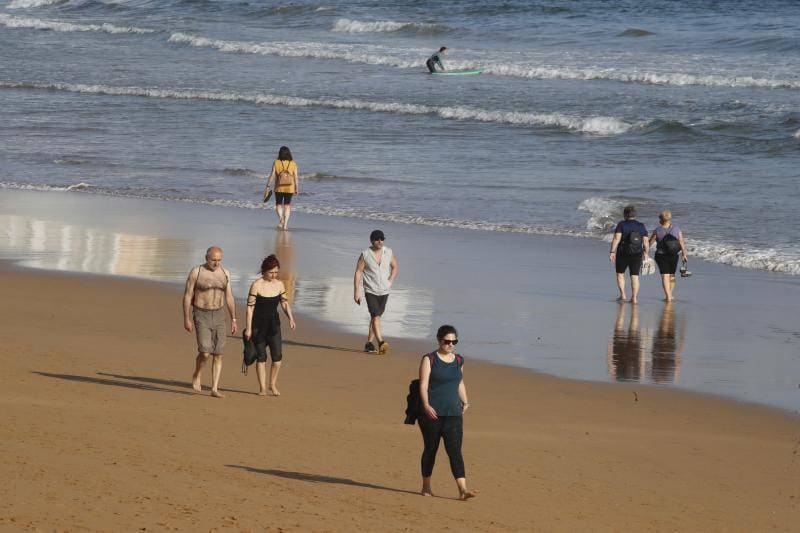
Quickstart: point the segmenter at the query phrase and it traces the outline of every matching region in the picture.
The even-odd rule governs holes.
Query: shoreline
[[[692,266],[695,276],[678,284],[677,301],[669,307],[661,301],[658,277],[643,278],[640,305],[618,304],[604,244],[592,240],[506,234],[485,235],[480,232],[385,223],[381,224],[400,259],[401,273],[387,309],[384,332],[387,339],[429,340],[440,323],[454,323],[462,333],[463,349],[481,359],[561,377],[598,382],[628,382],[668,386],[796,411],[800,405],[793,348],[800,343],[800,333],[792,319],[800,293],[800,280],[697,261]],[[225,266],[231,271],[234,295],[242,299],[256,271],[259,258],[274,252],[281,258],[296,313],[311,317],[332,330],[361,334],[366,328],[366,311],[352,303],[352,268],[373,226],[371,222],[303,214],[293,218],[293,229],[283,232],[272,229],[273,213],[125,198],[2,190],[0,200],[8,206],[2,219],[8,229],[0,238],[0,258],[47,271],[70,271],[165,281],[181,287],[190,268],[200,262],[209,244],[223,245]]]
[[[402,424],[408,382],[416,373],[420,347],[397,343],[389,356],[369,356],[352,349],[354,335],[326,331],[309,322],[299,322],[297,333],[284,328],[286,342],[279,397],[257,398],[255,376],[240,374],[241,348],[236,338],[228,338],[221,385],[225,400],[208,396],[209,370],[204,371],[202,395],[190,391],[195,338],[180,328],[180,292],[165,284],[98,276],[64,276],[42,272],[5,271],[14,308],[0,309],[0,318],[11,327],[4,333],[0,358],[8,370],[7,384],[0,393],[5,483],[0,492],[0,525],[8,527],[114,529],[120,526],[153,529],[219,528],[305,530],[408,530],[408,517],[426,512],[426,527],[443,528],[455,524],[474,531],[616,529],[790,530],[799,518],[797,476],[798,417],[767,407],[657,387],[627,387],[563,379],[467,358],[464,374],[473,406],[466,416],[464,451],[470,485],[480,496],[469,502],[458,502],[443,449],[434,472],[434,500],[418,496],[419,430]]]
[[[539,379],[570,383],[577,387],[581,384],[622,389],[629,392],[637,402],[640,394],[634,389],[641,388],[648,391],[663,391],[690,399],[694,398],[700,401],[720,402],[725,405],[737,405],[748,408],[759,409],[800,422],[800,410],[754,402],[714,393],[688,390],[675,387],[665,387],[651,383],[611,382],[565,377],[531,368],[507,363],[470,357],[471,366],[477,363],[491,367],[497,367]],[[56,271],[21,266],[10,260],[0,260],[0,273],[17,274],[27,278],[40,278],[44,280],[67,278],[73,278],[90,282],[113,284],[119,282],[126,284],[139,284],[153,290],[174,294],[177,302],[181,301],[183,286],[174,282],[115,275]],[[310,324],[312,330],[321,332],[327,338],[336,339],[340,345],[337,349],[357,355],[368,357],[382,357],[372,354],[366,354],[360,347],[363,343],[365,336],[360,336],[334,324],[294,310],[295,319],[300,324]],[[391,340],[391,355],[407,358],[420,356],[428,352],[435,341],[429,340],[400,338]],[[307,340],[296,341],[283,339],[286,345],[314,348],[327,347]],[[244,299],[236,297],[237,316],[241,317],[245,316]],[[228,344],[240,342],[242,325],[235,336],[228,335]]]

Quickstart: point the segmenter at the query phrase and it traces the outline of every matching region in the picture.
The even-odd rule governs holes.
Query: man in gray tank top
[[[368,337],[364,352],[386,354],[390,346],[384,341],[381,329],[381,317],[385,309],[391,286],[398,273],[398,265],[396,257],[391,248],[384,245],[385,237],[381,230],[374,230],[370,236],[371,246],[363,251],[359,257],[354,277],[354,302],[360,306],[361,300],[361,287],[363,282],[365,297],[371,318],[369,326]]]

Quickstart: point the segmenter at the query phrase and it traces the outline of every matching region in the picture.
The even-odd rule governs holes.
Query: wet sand
[[[330,329],[363,334],[366,310],[352,303],[352,277],[356,259],[372,229],[380,225],[399,259],[401,270],[386,311],[385,334],[390,339],[430,339],[440,323],[454,322],[462,332],[460,348],[472,357],[575,379],[653,384],[721,395],[796,411],[800,408],[800,329],[795,318],[800,311],[800,277],[739,269],[691,260],[694,277],[679,282],[674,305],[664,305],[657,276],[644,277],[640,306],[617,305],[613,269],[607,258],[607,244],[594,240],[487,232],[379,222],[295,213],[289,233],[274,230],[274,211],[58,192],[0,190],[0,256],[23,266],[52,271],[79,272],[148,279],[183,285],[188,269],[202,261],[204,250],[211,244],[222,245],[236,297],[243,298],[263,256],[276,252],[282,262],[282,273],[292,276],[295,310],[319,320]]]
[[[297,334],[286,333],[285,361],[280,382],[282,397],[258,397],[255,374],[240,374],[240,342],[229,338],[222,386],[228,397],[220,400],[190,390],[195,341],[181,328],[180,289],[173,285],[125,279],[3,270],[5,305],[0,308],[3,386],[0,390],[0,476],[0,529],[141,530],[404,531],[458,529],[474,531],[597,530],[791,531],[800,521],[800,427],[798,418],[781,411],[662,388],[562,380],[515,368],[467,360],[465,374],[472,406],[465,421],[465,456],[469,483],[480,495],[470,502],[455,501],[456,490],[442,449],[434,475],[435,499],[418,496],[421,439],[417,428],[402,424],[407,382],[414,376],[421,345],[399,340],[388,358],[359,354],[360,338],[326,328],[300,315]]]

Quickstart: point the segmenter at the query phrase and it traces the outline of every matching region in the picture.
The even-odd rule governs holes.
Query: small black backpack
[[[673,235],[669,233],[671,226],[665,235],[658,244],[657,248],[661,253],[669,255],[676,255],[680,252],[681,248],[679,240]]]
[[[632,231],[623,236],[623,246],[622,248],[626,256],[635,256],[640,255],[644,252],[643,239],[641,233],[637,230]]]
[[[420,390],[420,381],[418,378],[412,380],[409,384],[409,391],[407,397],[406,416],[403,424],[414,425],[419,417],[424,414],[422,408]],[[425,355],[430,359],[432,369],[437,359],[435,351]],[[460,354],[455,354],[456,360],[458,362],[459,368],[463,366],[463,358]]]

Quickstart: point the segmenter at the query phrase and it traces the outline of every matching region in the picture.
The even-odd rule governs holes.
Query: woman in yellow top
[[[267,183],[267,189],[271,188],[274,180],[274,187],[276,210],[279,220],[278,229],[287,229],[291,211],[291,202],[293,194],[299,194],[298,179],[298,170],[297,165],[293,160],[292,155],[288,147],[282,146],[279,150],[278,157],[274,162]]]

